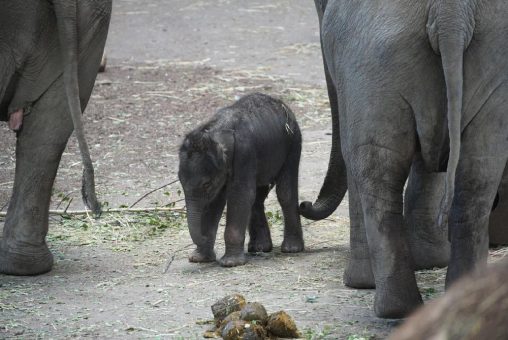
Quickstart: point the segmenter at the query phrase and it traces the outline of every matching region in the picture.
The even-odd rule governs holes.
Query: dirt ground
[[[0,275],[0,338],[137,338],[198,339],[209,326],[204,323],[212,318],[210,306],[223,295],[239,292],[249,300],[263,303],[270,313],[283,309],[291,314],[307,339],[384,339],[398,321],[375,318],[372,311],[373,290],[351,290],[341,283],[348,252],[348,216],[346,199],[331,218],[317,223],[303,220],[306,252],[293,255],[282,254],[278,246],[282,241],[282,219],[274,195],[270,195],[267,209],[275,246],[274,253],[250,257],[247,265],[228,270],[215,264],[191,264],[186,260],[192,244],[186,227],[180,186],[175,183],[155,192],[136,204],[135,208],[161,208],[165,211],[142,211],[104,214],[99,221],[84,215],[51,215],[48,242],[56,261],[53,272],[35,277],[12,277]],[[99,75],[93,95],[85,114],[86,131],[95,165],[100,198],[110,208],[129,207],[145,194],[176,179],[177,151],[182,137],[219,108],[250,92],[258,91],[281,97],[296,113],[304,138],[300,176],[300,200],[314,200],[325,174],[330,146],[330,121],[322,71],[314,6],[308,0],[280,0],[275,3],[264,0],[173,1],[154,0],[144,1],[116,0],[107,50],[109,59],[107,72]],[[72,137],[61,163],[53,194],[52,209],[82,210],[83,205],[79,196],[81,167],[76,141]],[[5,211],[12,185],[14,166],[14,136],[3,123],[0,127],[0,139],[8,144],[0,156],[0,209]],[[420,289],[426,300],[442,294],[444,270],[417,272]],[[216,248],[219,257],[224,252],[222,220]],[[492,251],[491,259],[496,260],[504,252]]]

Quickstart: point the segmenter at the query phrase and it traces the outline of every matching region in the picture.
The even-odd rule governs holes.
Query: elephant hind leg
[[[291,149],[276,181],[276,189],[277,197],[282,209],[284,217],[284,238],[281,247],[281,252],[292,253],[300,252],[304,250],[304,242],[298,205],[298,176],[301,148],[301,144],[296,142],[292,144]]]
[[[491,246],[504,245],[508,245],[508,227],[506,221],[508,221],[508,164],[507,164],[504,171],[503,177],[493,204],[493,206],[489,222],[489,242]]]
[[[488,97],[483,105],[482,109],[465,128],[462,134],[461,155],[457,168],[455,183],[456,186],[448,221],[451,244],[451,255],[446,278],[446,286],[448,287],[460,277],[478,266],[485,265],[487,261],[489,236],[488,231],[488,225],[492,207],[507,163],[508,155],[508,116],[506,112],[506,95],[508,91],[508,84],[504,83]]]
[[[349,204],[350,224],[350,252],[347,266],[345,270],[343,280],[345,285],[352,288],[365,289],[375,288],[375,283],[373,274],[371,264],[362,208],[357,187],[355,182],[350,179],[353,177],[349,173],[348,178]]]
[[[416,270],[427,269],[438,267],[447,267],[450,256],[450,246],[447,229],[440,226],[436,223],[438,219],[441,199],[444,193],[443,191],[446,173],[430,173],[425,170],[421,157],[418,154],[412,164],[404,200],[404,217],[408,232],[409,242]]]
[[[249,233],[250,239],[248,245],[248,252],[271,252],[273,247],[270,231],[266,217],[264,202],[269,192],[269,186],[257,187],[256,198],[252,209],[249,227]]]
[[[359,192],[362,207],[371,262],[375,280],[376,291],[374,309],[377,316],[384,318],[398,318],[406,316],[422,303],[422,299],[418,290],[413,269],[413,263],[406,234],[402,212],[403,205],[402,194],[405,181],[409,172],[412,157],[411,149],[394,151],[393,149],[375,145],[364,145],[359,147],[353,156],[351,169],[357,172],[352,172]]]
[[[455,195],[450,213],[449,224],[449,229],[451,244],[451,256],[446,279],[446,286],[448,287],[464,274],[474,269],[475,266],[486,264],[488,253],[488,245],[489,241],[488,226],[491,210],[503,172],[506,158],[485,156],[483,157],[464,157],[460,160],[457,174]]]

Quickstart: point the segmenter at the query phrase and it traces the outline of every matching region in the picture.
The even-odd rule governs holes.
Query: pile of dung
[[[211,306],[215,324],[214,328],[209,330],[204,333],[205,338],[222,338],[226,340],[261,340],[273,338],[300,338],[302,335],[298,330],[294,321],[285,311],[279,311],[269,315],[262,304],[255,302],[247,302],[245,298],[239,294],[234,294],[224,297]]]

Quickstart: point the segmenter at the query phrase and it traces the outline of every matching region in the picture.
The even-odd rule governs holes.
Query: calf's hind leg
[[[271,235],[265,213],[265,209],[264,202],[269,192],[269,186],[263,186],[257,188],[255,201],[252,209],[249,227],[249,232],[250,238],[248,246],[248,252],[271,252],[273,247],[272,244]]]
[[[292,253],[304,251],[304,242],[298,206],[298,169],[300,157],[301,147],[300,143],[293,143],[289,154],[283,167],[280,172],[276,182],[276,189],[277,197],[282,209],[284,218],[284,238],[281,247],[281,252]],[[300,133],[295,131],[294,133]]]

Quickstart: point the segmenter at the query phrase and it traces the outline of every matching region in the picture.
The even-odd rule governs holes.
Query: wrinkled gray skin
[[[445,198],[437,202],[441,214],[438,223],[445,228],[448,221],[451,244],[450,262],[446,281],[448,285],[476,265],[485,263],[488,249],[488,221],[490,212],[508,157],[508,116],[505,111],[508,86],[508,47],[503,32],[507,30],[508,1],[500,0],[377,0],[371,1],[315,0],[321,24],[321,40],[334,122],[333,138],[334,142],[328,174],[316,203],[304,202],[300,210],[305,217],[322,218],[332,211],[349,187],[351,228],[351,257],[344,279],[348,287],[376,287],[374,308],[376,315],[387,318],[402,317],[422,303],[413,271],[414,266],[403,218],[403,189],[412,165],[416,181],[435,181],[424,173],[444,172]],[[434,200],[443,191],[426,184],[409,182],[414,193],[430,190]],[[427,208],[435,210],[428,201]]]
[[[13,194],[8,209],[0,246],[0,273],[19,275],[33,275],[47,272],[52,268],[53,260],[45,241],[48,228],[48,213],[51,191],[61,156],[70,134],[75,130],[84,164],[83,183],[83,198],[94,213],[100,213],[100,205],[95,196],[93,169],[83,131],[80,112],[85,108],[93,87],[107,34],[111,12],[111,1],[71,1],[67,0],[39,1],[25,0],[13,1],[1,0],[0,23],[0,120],[8,120],[16,112],[23,112],[22,125],[17,129],[16,166]]]
[[[445,183],[444,173],[428,173],[421,169],[421,163],[413,162],[404,201],[404,216],[408,233],[410,246],[416,269],[425,269],[435,267],[443,267],[448,265],[450,250],[447,228],[442,228],[435,223],[440,201],[443,194]],[[489,219],[489,242],[490,246],[508,245],[508,167],[507,165],[497,192]],[[418,173],[418,168],[423,171]]]
[[[304,243],[298,209],[298,172],[301,148],[301,134],[295,118],[290,109],[281,101],[262,94],[251,94],[242,98],[231,106],[219,110],[211,120],[188,134],[185,138],[180,150],[179,178],[184,190],[189,231],[196,248],[189,258],[190,262],[211,262],[216,260],[214,246],[219,221],[226,203],[227,207],[226,225],[224,237],[226,249],[225,254],[219,261],[222,266],[231,267],[245,264],[244,242],[247,225],[250,237],[248,252],[271,252],[272,242],[264,208],[264,202],[272,186],[276,185],[277,198],[282,208],[285,226],[283,242],[281,248],[283,252],[299,252],[304,250]]]

